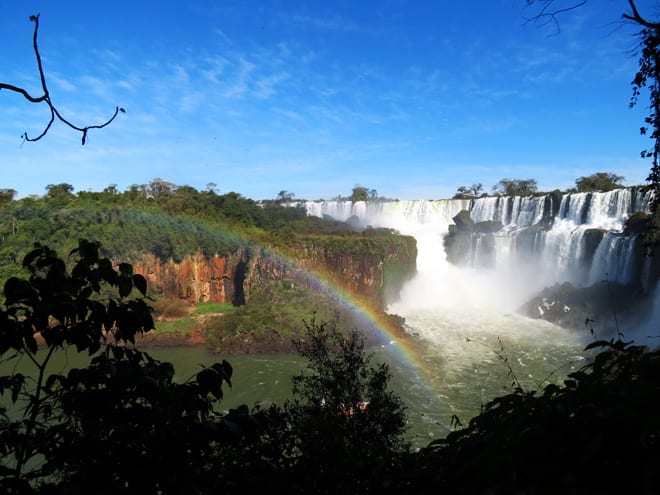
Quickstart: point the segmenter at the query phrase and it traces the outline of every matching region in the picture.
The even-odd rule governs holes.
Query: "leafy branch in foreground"
[[[29,137],[27,131],[20,136],[26,141],[32,142],[40,140],[47,134],[55,119],[56,118],[71,128],[82,133],[82,145],[86,144],[87,134],[90,129],[100,129],[110,124],[117,116],[119,112],[125,113],[124,109],[120,107],[116,107],[113,115],[108,120],[101,124],[85,126],[79,126],[74,124],[62,116],[52,101],[47,85],[40,54],[37,39],[39,24],[39,14],[30,16],[30,20],[34,22],[33,47],[36,58],[43,94],[40,96],[32,96],[26,89],[10,84],[0,82],[0,90],[4,89],[15,92],[20,94],[31,103],[40,103],[45,102],[49,108],[51,114],[50,119],[42,132],[34,138]]]
[[[174,382],[174,367],[128,345],[139,335],[153,329],[151,310],[144,301],[148,283],[125,262],[115,266],[106,258],[99,258],[99,243],[82,240],[70,254],[77,257],[71,271],[52,249],[39,245],[24,258],[23,265],[30,273],[29,278],[11,277],[4,286],[5,301],[0,307],[0,365],[8,366],[0,369],[0,493],[211,493],[217,480],[210,467],[217,445],[228,445],[243,433],[247,414],[232,410],[220,418],[215,408],[223,396],[223,384],[231,386],[232,367],[225,360],[203,368],[184,384]],[[90,365],[54,372],[53,355],[72,347],[91,356]],[[23,374],[10,366],[23,358],[34,371]]]

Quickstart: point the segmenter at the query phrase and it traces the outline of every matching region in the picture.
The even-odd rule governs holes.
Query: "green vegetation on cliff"
[[[140,267],[140,271],[151,279],[152,295],[195,304],[213,297],[218,301],[250,306],[215,327],[207,336],[216,343],[231,335],[248,332],[258,335],[268,322],[281,324],[286,334],[317,306],[315,288],[304,282],[304,272],[316,273],[349,293],[361,298],[374,308],[383,309],[386,300],[395,296],[401,286],[415,271],[416,247],[415,240],[388,229],[368,229],[360,233],[344,222],[308,216],[303,208],[282,206],[279,201],[267,201],[260,204],[234,193],[218,195],[211,191],[198,191],[188,186],[177,186],[157,178],[146,185],[132,186],[122,194],[110,187],[101,192],[81,192],[75,195],[70,184],[48,185],[44,197],[13,200],[13,195],[8,195],[0,212],[0,282],[21,273],[20,260],[37,239],[65,253],[75,248],[79,239],[92,236],[99,241],[104,255],[127,260]],[[276,307],[264,294],[275,289],[278,294],[286,284],[296,285],[296,293],[286,292],[291,303]],[[326,298],[324,318],[342,311],[338,302],[330,303]],[[164,325],[188,334],[195,324],[180,322]],[[307,293],[306,302],[295,304],[300,291]]]
[[[13,201],[9,196],[0,210],[0,279],[6,279],[4,274],[18,266],[18,261],[37,239],[64,250],[70,250],[76,246],[78,239],[92,237],[100,241],[105,250],[122,259],[136,260],[144,253],[151,253],[164,260],[170,258],[179,262],[185,255],[200,251],[207,256],[231,254],[251,242],[285,248],[298,235],[356,235],[347,223],[307,216],[304,209],[297,207],[286,207],[275,201],[267,201],[260,204],[237,193],[217,194],[212,191],[198,191],[189,186],[177,186],[158,178],[148,184],[132,186],[122,194],[113,188],[107,188],[102,192],[81,192],[74,194],[70,184],[48,185],[44,197],[30,197]],[[375,230],[375,234],[381,238],[393,233],[386,230]]]

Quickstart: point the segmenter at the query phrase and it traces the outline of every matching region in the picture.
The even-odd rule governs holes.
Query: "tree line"
[[[582,176],[575,181],[575,187],[564,191],[568,193],[575,192],[606,192],[624,187],[623,183],[625,177],[609,172],[597,172],[588,176]],[[491,194],[495,195],[518,196],[526,196],[539,194],[537,181],[534,179],[503,178],[496,184],[492,186]],[[482,196],[487,196],[482,183],[474,183],[469,186],[459,186],[453,199],[459,199],[474,198]]]
[[[353,226],[333,219],[308,216],[304,207],[289,205],[279,199],[258,202],[234,192],[219,194],[212,188],[200,191],[188,185],[180,186],[157,178],[147,184],[131,186],[121,193],[114,184],[99,192],[85,191],[76,192],[71,183],[47,184],[44,196],[30,196],[15,200],[16,193],[12,190],[0,191],[0,280],[4,280],[20,271],[20,259],[31,247],[36,239],[46,242],[64,251],[74,249],[78,239],[92,237],[102,242],[104,251],[120,258],[136,262],[146,251],[163,260],[172,259],[178,263],[187,255],[198,252],[206,256],[226,256],[252,244],[285,249],[299,236],[359,236],[364,235]],[[386,229],[371,229],[368,234],[374,236],[390,236],[397,233]]]

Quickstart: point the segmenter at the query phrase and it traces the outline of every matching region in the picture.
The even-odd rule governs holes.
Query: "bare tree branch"
[[[581,7],[586,4],[588,0],[576,0],[571,4],[567,6],[554,8],[555,0],[526,0],[527,7],[531,7],[536,4],[540,4],[540,9],[538,13],[530,18],[526,19],[526,23],[534,22],[544,26],[548,24],[554,24],[557,32],[560,32],[558,17],[561,15]]]
[[[0,90],[5,89],[20,94],[31,103],[37,103],[46,102],[50,110],[51,115],[49,121],[42,132],[36,137],[32,138],[25,132],[21,137],[26,141],[34,142],[43,138],[48,132],[56,118],[72,129],[82,133],[82,145],[86,144],[88,130],[93,129],[100,129],[110,124],[117,116],[119,112],[125,113],[124,108],[116,107],[114,113],[110,119],[101,124],[86,126],[83,127],[75,125],[61,115],[53,103],[48,89],[42,63],[37,41],[39,24],[39,14],[30,16],[30,21],[34,22],[33,47],[36,58],[43,94],[40,96],[32,96],[23,88],[10,84],[0,82]]]
[[[629,0],[629,4],[633,13],[633,15],[625,13],[622,15],[624,19],[630,20],[644,27],[651,29],[660,29],[660,23],[655,22],[651,22],[642,17],[639,12],[635,4],[634,0]]]

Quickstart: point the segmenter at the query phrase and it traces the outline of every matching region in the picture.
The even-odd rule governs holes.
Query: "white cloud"
[[[55,73],[49,73],[47,81],[48,85],[52,88],[66,92],[74,92],[78,90],[76,86],[68,80],[62,77]]]

